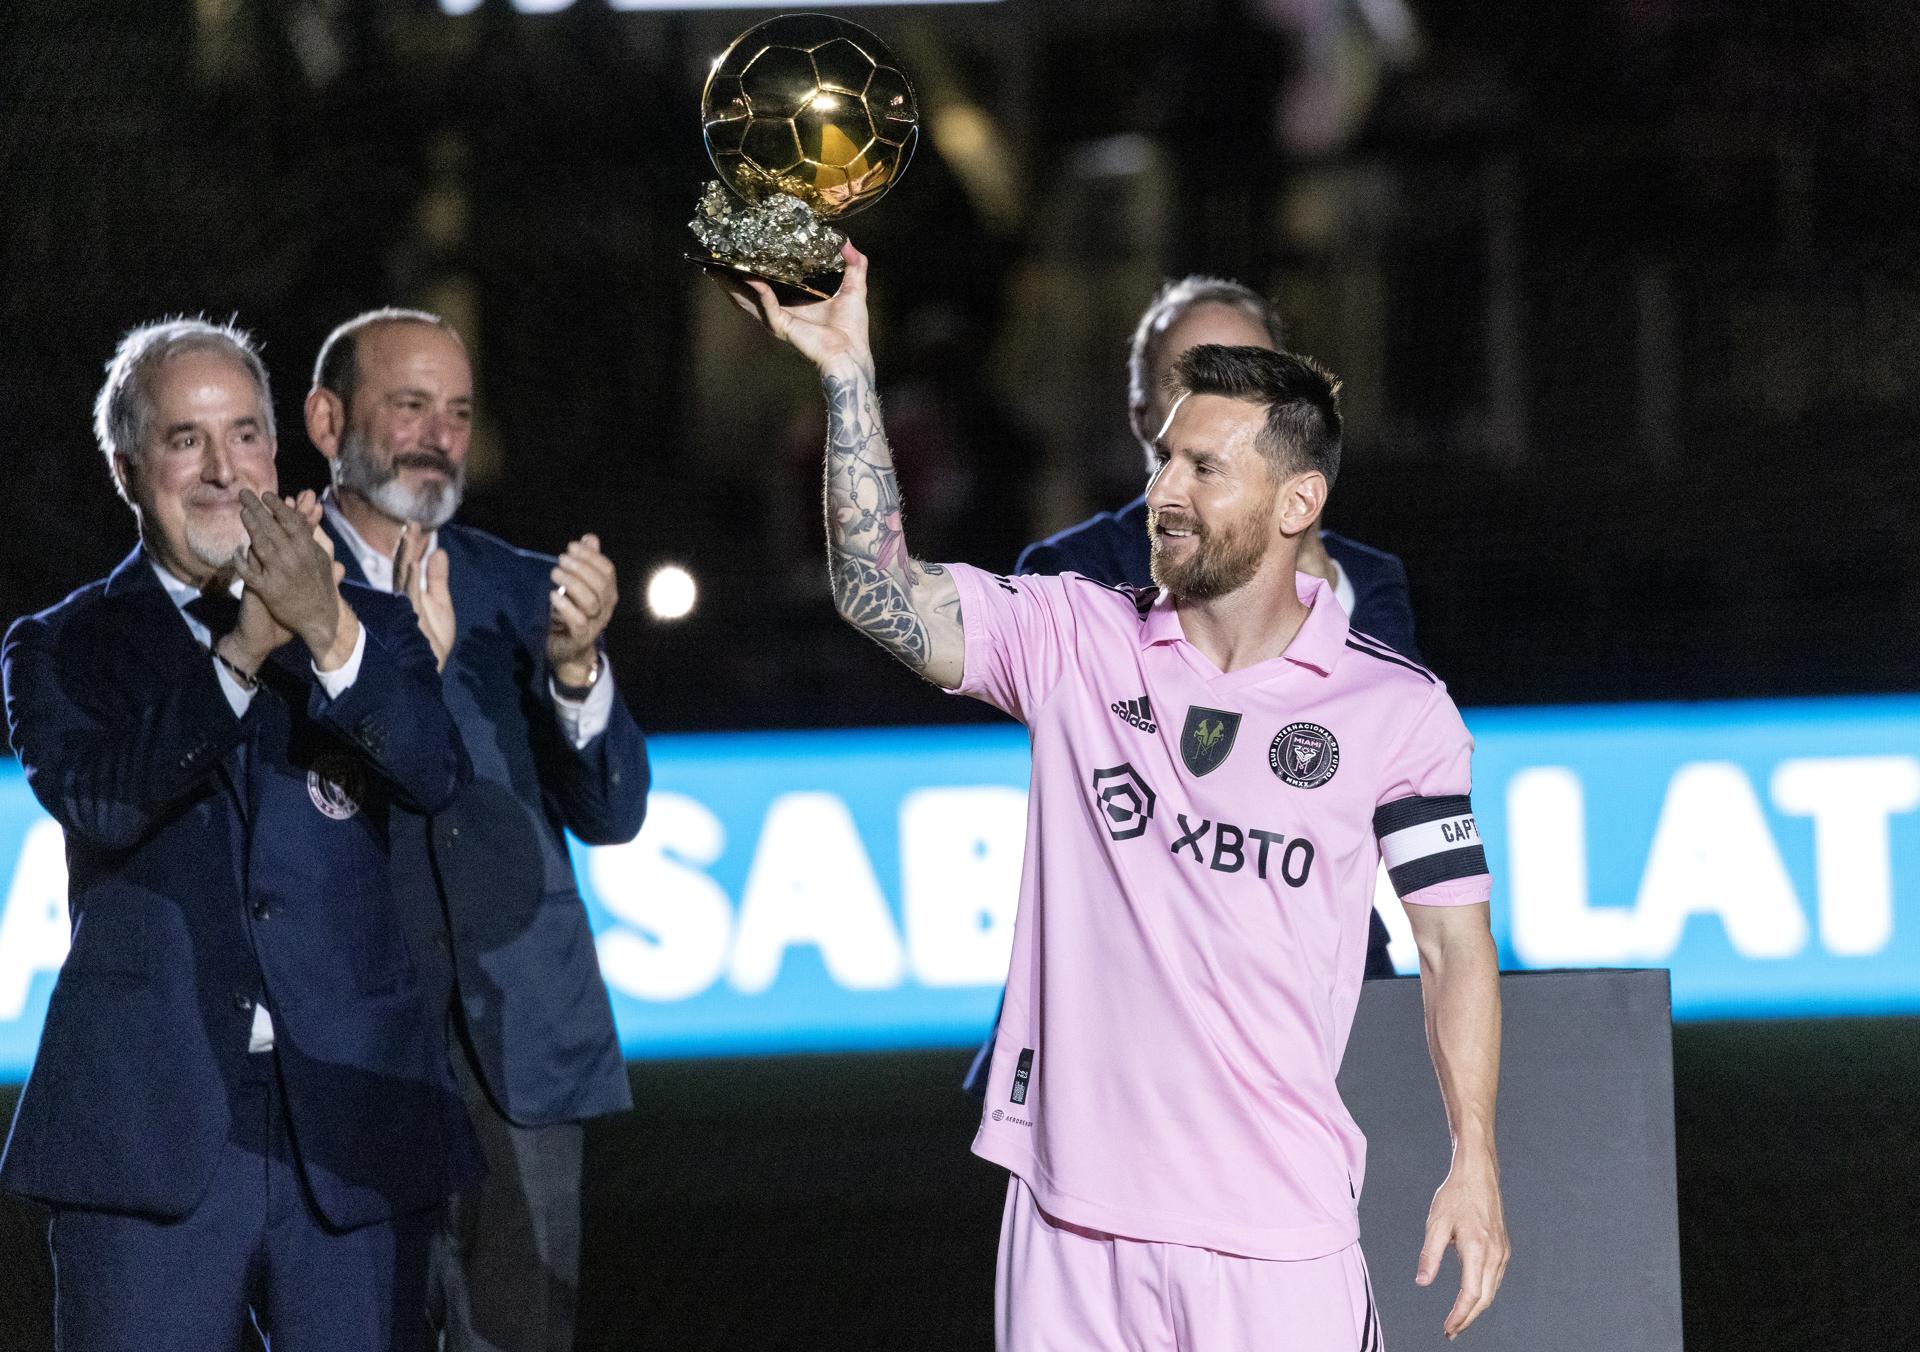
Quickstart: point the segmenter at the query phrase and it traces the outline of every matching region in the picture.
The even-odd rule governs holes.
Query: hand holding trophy
[[[803,14],[778,17],[742,33],[714,63],[701,99],[705,144],[720,181],[708,182],[690,227],[704,249],[687,256],[708,269],[763,280],[787,303],[827,299],[839,287],[846,236],[829,224],[872,205],[903,175],[917,141],[918,111],[913,88],[886,47],[868,30],[829,15]]]

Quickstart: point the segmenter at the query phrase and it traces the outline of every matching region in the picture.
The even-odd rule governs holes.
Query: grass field
[[[992,1260],[1005,1175],[966,1154],[975,1112],[956,1088],[961,1052],[638,1065],[631,1070],[638,1110],[590,1130],[581,1331],[582,1350],[822,1349],[921,1352],[990,1348]],[[1690,1025],[1675,1030],[1675,1062],[1683,1279],[1689,1352],[1881,1352],[1920,1343],[1920,1018]],[[25,1205],[0,1203],[0,1350],[35,1352],[50,1346],[43,1219]],[[0,1104],[10,1115],[15,1090],[4,1089]]]

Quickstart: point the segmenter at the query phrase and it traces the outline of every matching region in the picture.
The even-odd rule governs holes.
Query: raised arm
[[[899,487],[881,421],[868,329],[865,257],[848,244],[846,276],[832,300],[784,307],[763,282],[726,283],[737,305],[761,321],[769,331],[813,361],[821,375],[828,413],[825,473],[825,509],[831,586],[840,616],[915,671],[943,688],[957,688],[963,677],[965,646],[959,593],[953,578],[938,565],[915,561],[906,549]]]
[[[1501,1200],[1494,1127],[1501,1040],[1497,954],[1489,931],[1487,903],[1453,906],[1408,904],[1406,909],[1419,950],[1427,1039],[1446,1109],[1453,1146],[1451,1168],[1431,1205],[1415,1282],[1427,1286],[1437,1277],[1444,1250],[1452,1242],[1461,1260],[1461,1287],[1443,1326],[1447,1337],[1454,1338],[1491,1305],[1511,1256]]]

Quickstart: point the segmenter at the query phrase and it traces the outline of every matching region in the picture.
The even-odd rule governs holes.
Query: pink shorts
[[[1077,1227],[1044,1215],[1024,1181],[1012,1176],[1003,1219],[996,1280],[996,1345],[1000,1352],[1381,1352],[1383,1345],[1366,1268],[1358,1243],[1318,1259],[1294,1261],[1257,1260],[1194,1247],[1126,1239]]]

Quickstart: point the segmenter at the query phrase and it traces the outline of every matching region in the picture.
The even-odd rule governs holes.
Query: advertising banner
[[[1024,730],[1010,726],[653,737],[654,788],[645,829],[630,845],[574,851],[624,1045],[631,1058],[967,1045],[987,1031],[1010,947],[1025,828],[1027,757]],[[1623,967],[1669,967],[1676,1015],[1687,1019],[1920,1010],[1920,697],[1466,712],[1476,742],[1474,803],[1495,881],[1492,919],[1506,968]],[[0,1079],[24,1076],[68,937],[62,832],[33,802],[17,763],[0,761]],[[1382,876],[1377,898],[1402,971],[1415,969],[1410,931]]]

